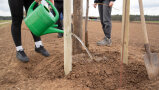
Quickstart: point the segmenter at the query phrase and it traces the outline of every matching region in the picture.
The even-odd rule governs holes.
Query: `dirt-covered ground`
[[[65,76],[63,68],[64,68],[63,52],[63,38],[61,39],[57,38],[57,34],[51,34],[42,36],[42,40],[44,45],[46,49],[50,52],[51,56],[46,58],[42,56],[34,51],[34,43],[31,35],[29,30],[24,26],[22,28],[22,36],[23,46],[27,55],[30,59],[30,63],[23,63],[16,59],[16,53],[12,38],[11,39],[10,25],[4,25],[0,27],[0,90],[107,90],[112,89],[133,90],[137,89],[150,90],[159,90],[159,79],[152,81],[149,80],[143,60],[144,50],[143,46],[144,44],[143,33],[141,29],[141,23],[130,23],[130,32],[129,55],[129,64],[121,66],[120,55],[121,45],[120,40],[121,42],[121,22],[113,22],[112,39],[113,43],[111,47],[101,46],[97,46],[96,42],[102,39],[104,35],[101,28],[100,22],[93,21],[89,21],[88,28],[89,33],[89,37],[90,51],[95,58],[95,61],[90,60],[86,52],[83,49],[83,53],[73,56],[73,67],[72,71],[69,75]],[[159,53],[159,24],[147,24],[149,38],[151,46],[151,51]],[[121,75],[121,71],[123,72]]]

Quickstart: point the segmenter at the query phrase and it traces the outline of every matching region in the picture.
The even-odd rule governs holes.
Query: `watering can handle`
[[[59,14],[57,10],[53,4],[48,0],[44,0],[49,3],[50,6],[51,4],[51,7],[55,13],[55,16],[54,21],[57,22],[59,18]]]
[[[27,16],[31,14],[34,10],[33,9],[36,4],[35,0],[30,6],[27,13]]]
[[[59,14],[57,10],[53,4],[48,0],[44,0],[51,5],[51,7],[55,13],[55,17],[53,18],[56,23],[59,18]],[[33,9],[37,2],[34,1],[30,6],[28,10],[27,16],[28,15],[30,15],[34,10]]]

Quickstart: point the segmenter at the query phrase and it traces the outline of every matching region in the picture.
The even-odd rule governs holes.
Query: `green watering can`
[[[33,9],[36,4],[35,0],[31,5],[28,10],[27,16],[24,20],[25,23],[30,30],[35,36],[39,36],[51,33],[65,33],[63,32],[65,31],[55,28],[59,26],[55,24],[59,18],[59,14],[57,10],[54,6],[50,1],[46,0],[46,2],[48,2],[51,6],[53,10],[55,13],[55,17],[52,15],[50,15],[50,11],[47,9],[49,8],[47,8],[41,4],[34,10]]]

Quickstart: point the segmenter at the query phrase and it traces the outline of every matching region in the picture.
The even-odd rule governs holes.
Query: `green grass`
[[[159,21],[146,21],[146,23],[159,23]]]
[[[1,23],[10,22],[12,21],[10,20],[0,20],[0,26],[0,27],[7,24],[8,23],[4,24],[1,24]]]
[[[0,23],[12,21],[10,20],[0,20]]]
[[[159,23],[159,21],[146,21],[146,23]],[[131,21],[134,22],[142,22],[140,21]]]

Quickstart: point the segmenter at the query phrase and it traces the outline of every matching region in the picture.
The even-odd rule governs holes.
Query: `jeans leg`
[[[103,26],[104,33],[107,38],[111,38],[111,31],[112,27],[111,18],[111,10],[112,8],[106,5],[103,5],[103,24],[104,28]],[[106,0],[102,3],[106,4],[109,4],[109,0]]]

